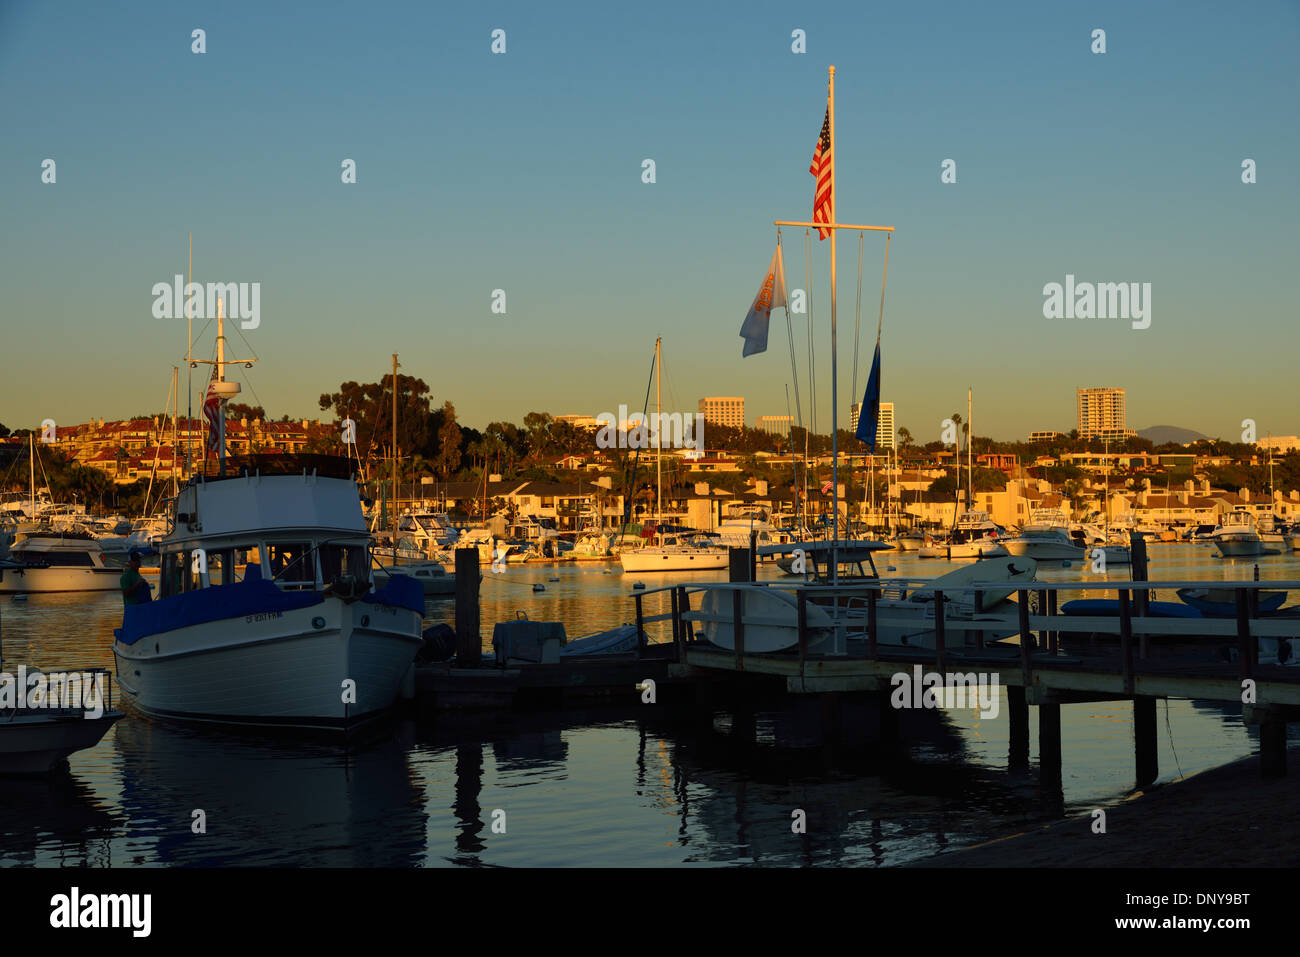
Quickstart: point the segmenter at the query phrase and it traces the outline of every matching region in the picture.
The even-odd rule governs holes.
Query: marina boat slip
[[[47,530],[42,534],[32,534],[12,546],[6,562],[0,564],[0,593],[24,593],[102,591],[118,590],[122,568],[110,565],[99,542],[87,534],[58,534]]]
[[[1211,538],[1223,557],[1249,557],[1264,554],[1263,540],[1256,527],[1255,517],[1249,512],[1242,510],[1236,510],[1226,517]]]
[[[221,479],[196,478],[175,500],[175,530],[161,542],[160,598],[154,602],[127,606],[113,646],[121,691],[135,708],[149,715],[227,723],[342,729],[383,713],[394,703],[421,641],[423,589],[414,579],[396,574],[379,590],[370,591],[368,536],[353,479],[302,473],[298,475],[247,474]]]

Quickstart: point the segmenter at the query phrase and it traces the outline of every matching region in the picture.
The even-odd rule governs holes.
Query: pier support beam
[[[1286,775],[1287,758],[1286,719],[1296,717],[1296,710],[1292,708],[1283,708],[1255,705],[1246,705],[1243,710],[1243,718],[1246,723],[1259,725],[1259,755],[1261,776],[1268,778],[1278,778]]]
[[[1010,741],[1008,761],[1009,768],[1013,770],[1025,770],[1029,763],[1029,713],[1024,686],[1006,686],[1010,731]]]
[[[1136,786],[1140,788],[1148,785],[1155,781],[1158,776],[1158,755],[1156,709],[1156,698],[1149,696],[1138,696],[1133,699],[1133,712],[1136,772]]]
[[[1055,782],[1059,786],[1062,764],[1061,719],[1061,705],[1057,703],[1046,703],[1039,705],[1039,759],[1044,783]]]

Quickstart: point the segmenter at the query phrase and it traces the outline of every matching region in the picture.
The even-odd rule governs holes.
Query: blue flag
[[[763,283],[743,323],[739,334],[745,341],[742,357],[766,351],[771,311],[778,306],[787,307],[781,248],[779,242]]]
[[[856,438],[866,443],[869,452],[874,453],[877,441],[880,404],[881,353],[879,338],[875,348],[873,361],[862,404],[860,408],[856,433]]]

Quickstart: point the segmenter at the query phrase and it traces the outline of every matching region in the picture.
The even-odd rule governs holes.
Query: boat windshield
[[[355,543],[338,543],[322,545],[319,549],[320,563],[323,584],[329,585],[348,575],[358,581],[367,580],[369,565],[366,546],[359,542]]]

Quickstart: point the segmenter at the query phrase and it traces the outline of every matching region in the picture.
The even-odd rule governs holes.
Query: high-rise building
[[[789,415],[758,416],[755,422],[755,429],[763,432],[788,438],[794,423],[793,417]]]
[[[743,428],[744,424],[744,397],[705,397],[699,401],[698,410],[704,417],[706,424]]]
[[[895,415],[894,404],[882,402],[880,406],[880,412],[877,430],[877,448],[895,449]],[[856,433],[859,417],[861,403],[852,403],[850,409],[850,431]]]
[[[1083,439],[1100,438],[1125,438],[1137,434],[1126,428],[1125,390],[1113,388],[1078,388],[1077,393],[1077,412],[1079,437]]]

